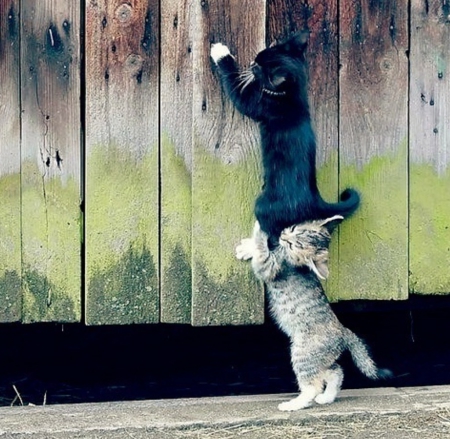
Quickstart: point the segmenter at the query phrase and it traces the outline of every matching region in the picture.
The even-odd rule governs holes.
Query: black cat
[[[221,43],[213,44],[211,48],[211,56],[218,67],[224,89],[238,110],[245,115],[258,122],[260,127],[263,165],[264,169],[264,187],[255,204],[255,215],[260,224],[262,230],[268,234],[272,243],[276,243],[282,230],[287,227],[307,221],[327,218],[337,215],[348,217],[358,208],[360,201],[359,193],[352,189],[346,189],[341,195],[340,202],[333,204],[325,202],[322,198],[317,187],[315,161],[316,143],[311,121],[307,93],[307,69],[305,53],[309,32],[303,30],[281,44],[267,48],[259,53],[248,70],[240,70],[228,48]]]

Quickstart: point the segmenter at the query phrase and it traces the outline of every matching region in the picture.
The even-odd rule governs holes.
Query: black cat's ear
[[[330,234],[331,234],[338,225],[343,221],[344,217],[340,215],[336,215],[332,217],[324,220],[325,221],[321,221],[319,225],[326,228]]]
[[[302,55],[305,51],[310,34],[309,30],[304,30],[299,32],[298,32],[285,42],[285,50],[292,54]]]

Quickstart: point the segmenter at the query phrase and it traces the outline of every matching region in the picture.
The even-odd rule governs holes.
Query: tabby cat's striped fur
[[[243,240],[237,250],[237,256],[243,259],[252,257],[252,266],[256,276],[265,282],[271,312],[279,327],[289,336],[291,343],[291,362],[299,385],[300,393],[298,397],[279,405],[279,410],[288,411],[301,409],[309,406],[314,401],[320,404],[332,403],[340,390],[343,378],[343,371],[336,361],[345,350],[349,350],[356,365],[365,376],[374,379],[385,375],[389,372],[378,369],[368,353],[366,346],[355,334],[340,323],[330,306],[319,279],[328,277],[328,251],[332,229],[343,219],[340,215],[323,221],[311,221],[285,229],[280,236],[280,245],[269,252],[267,234],[262,231],[256,221],[252,239]]]

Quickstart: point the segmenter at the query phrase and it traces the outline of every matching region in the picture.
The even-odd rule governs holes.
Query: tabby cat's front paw
[[[236,247],[236,255],[237,259],[243,260],[247,260],[252,258],[255,250],[255,244],[253,239],[251,238],[244,238],[246,239],[242,239],[240,244]]]
[[[221,43],[216,43],[211,45],[211,57],[217,65],[219,61],[226,56],[231,55],[229,50],[228,47]]]

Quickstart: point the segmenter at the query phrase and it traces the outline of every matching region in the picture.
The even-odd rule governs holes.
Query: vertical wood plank
[[[48,0],[37,3],[31,0],[23,0],[21,4],[22,40],[21,67],[22,125],[21,173],[22,191],[22,266],[24,298],[23,317],[25,322],[44,321],[79,321],[81,313],[80,300],[80,263],[80,85],[79,6],[76,2],[66,1],[55,2]]]
[[[240,65],[249,65],[258,51],[264,47],[265,20],[265,0],[236,0],[220,1],[196,0],[194,7],[195,17],[193,47],[194,77],[193,96],[193,151],[192,196],[193,308],[192,321],[193,325],[230,325],[259,323],[263,321],[263,292],[255,280],[250,265],[235,259],[234,250],[241,238],[248,236],[252,229],[254,200],[260,189],[259,142],[256,125],[239,114],[221,91],[218,77],[213,75],[210,57],[210,46],[212,42],[221,42],[229,46]]]
[[[20,320],[22,303],[21,292],[21,275],[20,204],[20,100],[19,41],[20,37],[19,6],[18,0],[0,0],[0,127],[0,195],[1,199],[0,220],[0,322],[12,322]]]
[[[448,1],[432,0],[426,2],[413,0],[411,4],[410,105],[410,284],[410,292],[423,294],[450,293],[450,273],[448,269],[450,265],[450,167],[450,133],[449,129],[450,111],[450,56],[449,52],[450,30],[450,5]]]
[[[159,4],[158,0],[109,1],[101,0],[86,2],[86,261],[86,324],[113,324],[150,323],[159,321],[158,260],[158,172]]]
[[[355,216],[342,224],[339,236],[339,289],[337,299],[403,299],[407,297],[408,291],[407,148],[407,114],[408,66],[406,52],[408,48],[408,4],[406,0],[388,0],[382,2],[362,1],[340,2],[340,61],[341,65],[340,86],[340,190],[348,186],[354,187],[362,193],[362,204]]]
[[[168,323],[191,323],[191,304],[192,272],[191,261],[191,211],[192,137],[192,92],[193,86],[191,26],[193,2],[188,0],[167,0],[161,3],[161,214],[161,321]]]
[[[317,141],[317,153],[316,162],[319,188],[324,200],[335,201],[338,194],[338,81],[338,15],[337,0],[325,2],[318,0],[311,1],[285,0],[267,0],[267,22],[266,45],[284,39],[295,32],[306,28],[310,30],[310,37],[308,43],[307,57],[309,74],[309,99],[311,114]],[[327,283],[327,292],[331,297],[336,295],[338,272],[337,241],[337,232],[335,232],[331,252],[331,276]]]

